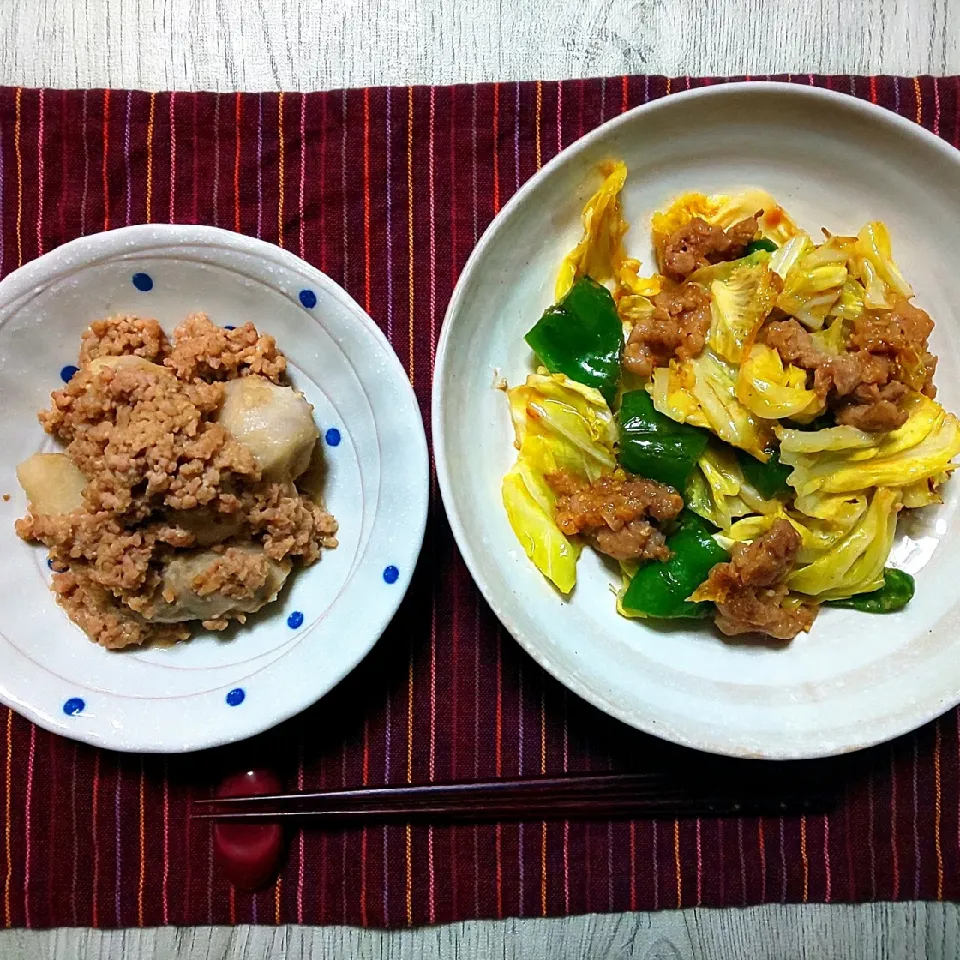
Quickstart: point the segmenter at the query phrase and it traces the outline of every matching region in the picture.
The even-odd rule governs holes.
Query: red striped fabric
[[[695,763],[700,759],[631,731],[571,697],[518,650],[480,599],[449,535],[432,477],[433,508],[424,557],[403,609],[377,648],[348,680],[315,708],[252,742],[194,757],[134,757],[101,752],[47,734],[7,710],[0,711],[0,922],[6,926],[270,923],[342,923],[393,927],[475,918],[776,902],[960,898],[960,740],[956,712],[908,737],[847,759],[848,795],[830,817],[360,829],[293,837],[281,883],[255,895],[234,893],[214,869],[209,832],[188,823],[190,797],[207,794],[224,773],[259,763],[275,766],[291,787],[309,788]],[[282,244],[341,282],[383,328],[408,371],[428,427],[432,361],[443,313],[459,271],[484,228],[520,185],[564,146],[626,108],[708,81],[650,76],[599,80],[275,95],[0,90],[0,272],[4,273],[73,237],[130,223],[171,221],[217,224]],[[915,120],[955,145],[960,143],[960,78],[789,77],[872,100]]]

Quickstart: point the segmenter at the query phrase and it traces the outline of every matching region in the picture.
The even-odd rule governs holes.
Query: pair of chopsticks
[[[773,815],[788,816],[829,812],[838,800],[836,788],[827,783],[795,782],[738,778],[734,788],[684,779],[667,773],[582,774],[459,783],[380,787],[320,792],[195,800],[191,816],[196,819],[228,821],[295,821],[333,827],[356,823],[429,821],[433,823],[520,820],[616,818],[680,818]]]

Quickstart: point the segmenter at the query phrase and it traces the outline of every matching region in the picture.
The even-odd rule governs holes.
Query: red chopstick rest
[[[278,873],[283,852],[282,831],[279,824],[257,824],[224,822],[215,824],[213,828],[215,860],[231,883],[241,890],[252,891],[271,883]],[[277,795],[283,789],[275,774],[267,770],[250,770],[226,778],[215,793],[217,797]]]

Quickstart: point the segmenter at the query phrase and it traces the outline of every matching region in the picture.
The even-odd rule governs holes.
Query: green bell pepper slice
[[[628,472],[667,484],[680,491],[684,491],[688,478],[708,443],[709,433],[693,426],[678,423],[656,410],[650,397],[644,389],[623,393],[618,414],[620,437],[618,455],[620,463]]]
[[[787,483],[787,478],[792,471],[791,467],[781,463],[778,450],[771,451],[767,462],[763,463],[743,451],[737,450],[736,456],[744,477],[760,494],[765,499],[772,499],[782,495],[791,494],[792,490]]]
[[[884,568],[884,585],[877,590],[867,593],[856,595],[846,599],[830,601],[826,605],[853,609],[869,613],[886,613],[898,611],[904,608],[915,594],[915,581],[911,575],[893,568]]]
[[[777,243],[767,238],[762,238],[753,241],[746,246],[744,250],[744,256],[748,256],[753,253],[760,251],[764,251],[772,253],[778,249]]]
[[[598,389],[609,404],[614,402],[619,384],[623,329],[611,294],[605,287],[587,276],[578,280],[561,301],[547,309],[524,339],[550,373],[560,373],[579,383]]]
[[[668,561],[650,561],[638,569],[622,597],[621,604],[625,610],[651,617],[664,619],[685,618],[702,618],[710,615],[714,605],[707,603],[693,603],[686,600],[707,578],[713,566],[729,559],[727,552],[715,541],[706,522],[688,510],[684,510],[679,517],[677,530],[667,539],[667,545],[674,553]]]

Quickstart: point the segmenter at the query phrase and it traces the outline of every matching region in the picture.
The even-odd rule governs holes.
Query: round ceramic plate
[[[898,262],[937,324],[931,346],[940,357],[939,398],[948,409],[960,412],[960,274],[954,261],[960,242],[960,153],[908,121],[843,95],[782,84],[748,83],[715,87],[669,97],[619,117],[567,149],[522,189],[484,235],[460,279],[447,314],[437,355],[433,408],[437,473],[451,525],[474,579],[505,626],[536,660],[577,694],[628,724],[678,743],[716,753],[767,758],[813,757],[853,750],[906,732],[960,702],[960,597],[955,585],[960,556],[957,515],[958,478],[945,485],[945,503],[902,520],[891,562],[916,575],[917,596],[903,612],[882,617],[837,609],[824,610],[810,632],[782,648],[724,641],[712,628],[633,622],[616,615],[609,571],[590,550],[579,561],[577,588],[566,602],[530,564],[509,527],[500,498],[500,480],[515,458],[506,399],[493,385],[500,375],[516,385],[532,370],[532,357],[522,338],[550,303],[559,262],[580,237],[580,209],[599,183],[596,167],[604,159],[623,158],[629,171],[624,197],[628,251],[650,265],[649,215],[682,191],[732,192],[750,185],[767,189],[813,234],[823,225],[838,233],[856,231],[868,220],[883,219],[891,230]]]
[[[0,492],[12,495],[0,508],[0,699],[47,729],[101,746],[126,751],[179,752],[219,745],[253,735],[303,710],[332,688],[370,650],[397,609],[411,577],[422,542],[428,499],[428,457],[422,423],[412,388],[395,354],[375,324],[341,288],[310,265],[270,244],[213,228],[190,226],[135,226],[72,241],[15,272],[0,284]],[[92,320],[117,313],[155,317],[169,332],[190,313],[198,310],[225,327],[250,320],[275,338],[288,359],[291,382],[313,405],[326,459],[325,500],[340,524],[339,545],[306,570],[298,568],[276,602],[227,635],[203,634],[175,646],[111,652],[94,645],[66,618],[49,591],[45,551],[17,539],[13,522],[27,510],[14,466],[34,452],[55,449],[35,417],[76,361],[80,334]]]

